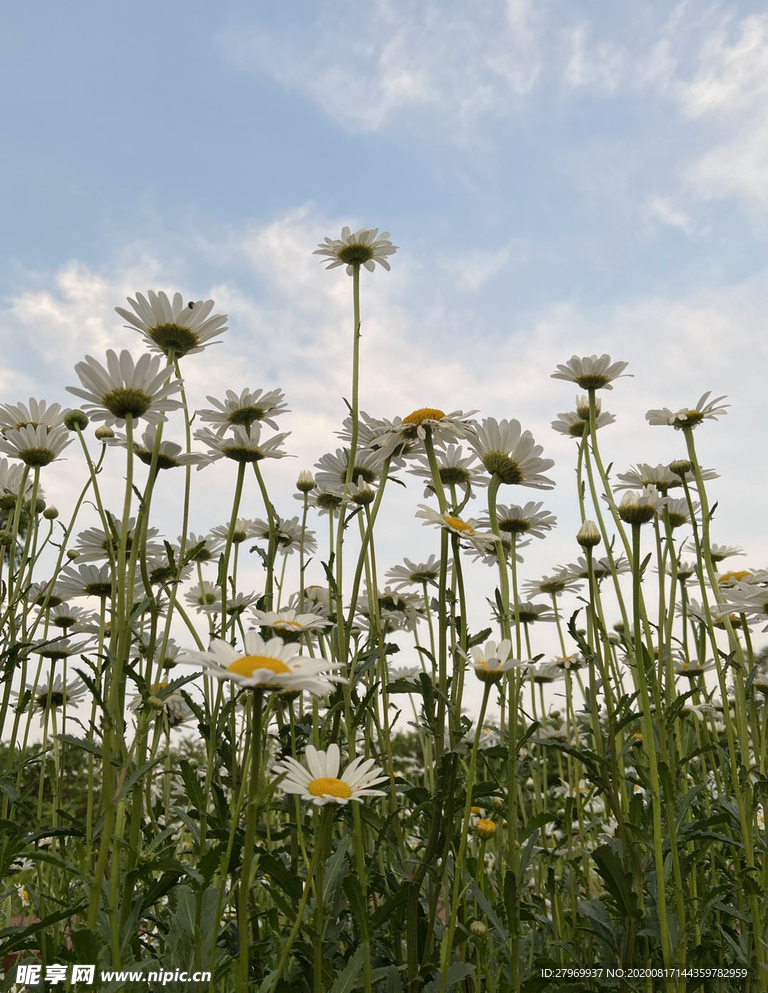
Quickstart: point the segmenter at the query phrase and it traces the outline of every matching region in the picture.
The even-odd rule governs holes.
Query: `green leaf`
[[[342,972],[337,978],[331,990],[331,993],[355,993],[359,990],[358,977],[362,969],[365,959],[369,954],[369,950],[367,944],[363,943],[358,948]]]
[[[632,892],[631,877],[630,873],[626,872],[619,856],[610,845],[602,845],[594,850],[591,854],[605,883],[606,888],[626,917],[633,917],[636,913],[634,905],[629,898]]]

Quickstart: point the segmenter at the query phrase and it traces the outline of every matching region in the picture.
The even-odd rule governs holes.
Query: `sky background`
[[[101,360],[107,347],[143,348],[112,310],[138,289],[180,290],[188,300],[212,297],[231,320],[224,342],[184,362],[193,405],[229,388],[284,388],[293,412],[283,420],[296,459],[270,467],[279,510],[291,517],[295,473],[332,448],[350,378],[350,281],[341,270],[325,272],[310,252],[325,235],[337,236],[342,224],[388,229],[399,248],[390,273],[363,274],[363,407],[374,415],[392,417],[426,405],[518,418],[554,460],[558,491],[541,497],[560,519],[559,529],[526,558],[525,576],[531,578],[575,557],[574,445],[550,429],[556,413],[572,409],[577,388],[549,378],[556,364],[578,354],[609,352],[634,374],[603,397],[618,422],[602,433],[604,454],[620,471],[639,461],[666,462],[682,453],[682,435],[644,423],[647,408],[692,406],[707,389],[730,397],[731,412],[697,431],[701,462],[720,471],[713,540],[747,546],[745,565],[766,565],[765,519],[766,243],[768,236],[768,15],[761,3],[463,2],[407,2],[253,4],[194,2],[81,3],[56,5],[4,4],[2,222],[0,393],[10,403],[32,395],[65,402],[74,364],[88,352]],[[436,541],[412,516],[423,490],[414,481],[384,512],[380,567],[430,552]],[[227,464],[198,477],[192,524],[200,532],[226,519],[235,468]],[[45,489],[64,506],[83,473],[74,455],[51,470]],[[179,507],[170,481],[157,508],[173,537]],[[264,516],[253,492],[246,497],[246,516]],[[536,491],[517,491],[506,500],[536,499]]]

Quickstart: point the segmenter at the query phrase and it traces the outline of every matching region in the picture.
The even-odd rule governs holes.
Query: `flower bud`
[[[592,548],[600,543],[601,537],[598,529],[595,523],[590,520],[585,520],[577,534],[577,541],[582,548]]]
[[[634,491],[626,491],[618,507],[618,514],[624,522],[634,525],[642,525],[652,520],[659,505],[658,497],[654,501],[655,488],[646,487],[641,495]]]
[[[674,461],[669,464],[669,470],[676,475],[683,477],[693,469],[692,463],[688,460],[679,459]]]
[[[481,839],[487,840],[493,837],[496,832],[496,824],[492,821],[488,819],[480,819],[475,826],[476,832]]]
[[[296,484],[297,490],[303,493],[309,493],[316,485],[314,476],[310,471],[302,470],[299,474]]]
[[[473,936],[477,938],[483,938],[487,936],[488,932],[488,928],[486,924],[481,921],[474,921],[470,926],[470,931]]]
[[[68,549],[66,554],[67,554],[68,559],[72,561],[78,558],[80,553],[75,549]]]
[[[110,426],[102,425],[95,430],[95,437],[101,441],[108,440],[114,437],[114,432]]]
[[[89,420],[87,416],[82,410],[77,409],[73,409],[66,412],[63,417],[64,424],[69,431],[83,430],[87,427]]]
[[[13,541],[13,536],[12,532],[6,529],[2,529],[4,530],[0,530],[0,547],[10,546]]]
[[[47,520],[54,520],[58,518],[59,514],[58,509],[52,506],[46,508],[43,513],[43,517]]]

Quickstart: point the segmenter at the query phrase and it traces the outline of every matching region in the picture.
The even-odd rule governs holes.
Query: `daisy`
[[[533,594],[559,595],[564,592],[575,592],[581,587],[580,579],[573,576],[568,566],[550,576],[545,576],[538,580],[528,580],[524,584],[528,593]]]
[[[491,641],[487,642],[484,649],[476,648],[469,651],[467,657],[477,678],[482,682],[491,683],[499,682],[503,677],[505,673],[515,668],[519,668],[529,663],[511,658],[512,644],[507,638],[498,643]]]
[[[86,687],[81,681],[75,680],[65,683],[61,675],[57,675],[50,682],[47,688],[37,688],[34,697],[34,708],[39,710],[46,711],[77,705],[86,695]],[[27,687],[31,691],[33,687]]]
[[[161,356],[142,355],[136,364],[127,349],[118,354],[112,350],[106,352],[107,369],[90,356],[74,367],[84,388],[66,387],[67,391],[87,401],[84,410],[95,419],[122,426],[128,416],[137,419],[143,417],[149,424],[163,421],[167,412],[183,405],[171,395],[181,390],[181,382],[175,377],[172,366],[163,365]]]
[[[458,410],[447,413],[438,408],[419,408],[402,418],[396,417],[385,431],[380,434],[373,443],[385,455],[397,454],[403,456],[408,451],[414,452],[416,442],[425,442],[428,430],[434,443],[441,446],[453,441],[459,437],[470,437],[474,435],[475,426],[471,419],[476,410],[465,412]]]
[[[43,658],[49,659],[51,661],[60,661],[74,656],[78,656],[86,649],[86,641],[71,642],[68,637],[60,637],[35,643],[32,649]]]
[[[162,713],[166,718],[170,728],[178,727],[194,718],[194,714],[181,692],[177,690],[168,691],[168,682],[159,682],[147,685],[148,695],[145,699],[140,696],[135,696],[129,705],[129,709],[135,713],[141,710],[145,705],[158,713]]]
[[[589,422],[577,413],[569,412],[560,412],[556,420],[551,422],[552,428],[559,433],[581,439],[585,433],[589,433]],[[597,415],[595,424],[597,430],[615,422],[615,416],[608,412],[603,412]]]
[[[551,530],[556,524],[556,517],[550,513],[541,509],[543,505],[541,502],[530,502],[522,506],[518,505],[498,506],[496,512],[498,527],[501,532],[518,535],[525,534],[531,537],[544,538],[547,531]],[[490,520],[487,516],[480,520],[484,526],[491,527]]]
[[[691,679],[703,674],[714,669],[715,665],[714,661],[709,661],[703,664],[699,661],[677,660],[673,663],[675,674]]]
[[[485,486],[488,482],[485,476],[479,469],[477,459],[473,451],[466,454],[460,445],[449,443],[445,447],[436,449],[435,454],[439,477],[444,487],[461,486],[465,488]],[[415,456],[414,467],[409,469],[409,473],[427,480],[424,496],[429,497],[435,493],[431,469],[426,454],[420,453]]]
[[[639,494],[633,490],[627,491],[622,498],[618,506],[612,504],[623,521],[630,524],[646,524],[667,504],[667,498],[661,496],[655,486],[647,485]]]
[[[21,465],[10,463],[4,457],[0,462],[0,511],[14,509],[25,471]],[[27,478],[24,491],[24,498],[31,498],[33,483],[32,478]]]
[[[128,298],[134,313],[120,307],[115,308],[116,312],[143,335],[152,350],[168,355],[172,351],[175,357],[201,352],[209,343],[214,336],[226,331],[226,315],[210,315],[214,305],[214,300],[191,302],[185,306],[181,294],[176,292],[171,302],[165,292],[148,291],[148,299],[140,293],[136,293],[136,299]]]
[[[300,655],[292,644],[286,644],[277,636],[265,642],[256,632],[247,631],[244,638],[245,656],[224,640],[214,638],[207,652],[189,651],[177,659],[180,664],[202,665],[207,672],[217,678],[231,681],[242,687],[274,691],[306,691],[315,696],[324,696],[333,689],[333,683],[343,681],[332,671],[339,668],[341,664],[330,662],[322,658],[311,658]]]
[[[335,454],[331,453],[322,456],[315,465],[318,471],[315,475],[316,486],[319,490],[341,493],[345,486],[349,464],[350,449],[337,449]],[[356,451],[351,479],[353,483],[374,483],[380,476],[384,458],[380,451],[362,448]]]
[[[299,613],[296,609],[288,608],[277,611],[264,611],[252,607],[250,615],[255,626],[271,628],[275,633],[285,637],[323,629],[331,625],[331,621],[315,613]]]
[[[367,483],[362,480],[356,483],[352,483],[347,486],[342,498],[342,502],[346,504],[353,504],[359,507],[368,506],[373,502],[376,496],[376,491],[370,487]]]
[[[390,240],[390,232],[386,231],[379,234],[379,229],[361,229],[353,234],[348,226],[344,226],[338,239],[325,238],[313,253],[324,257],[323,261],[329,260],[326,269],[331,269],[342,265],[346,265],[346,271],[349,276],[362,265],[369,271],[374,271],[376,262],[387,270],[392,269],[386,257],[393,255],[397,250]]]
[[[84,562],[104,560],[110,558],[117,558],[123,527],[120,519],[107,512],[106,516],[109,527],[109,535],[102,528],[95,526],[78,534],[76,549],[79,559]],[[151,555],[157,555],[163,553],[163,547],[152,540],[160,534],[157,528],[149,527],[146,532],[146,543],[142,545],[142,550]],[[130,554],[134,541],[136,522],[132,516],[128,521],[126,541],[126,555]]]
[[[298,516],[290,519],[280,519],[276,525],[276,540],[278,551],[284,555],[291,555],[295,549],[300,547],[302,530]],[[268,541],[270,532],[269,523],[260,519],[253,520],[254,538]],[[304,551],[310,554],[316,552],[317,544],[313,530],[304,529]]]
[[[0,434],[0,452],[22,460],[26,465],[36,468],[45,466],[56,460],[64,449],[72,442],[69,432],[63,426],[57,426],[50,429],[42,425],[34,426],[28,425],[20,428],[11,428]]]
[[[196,466],[200,468],[211,461],[210,456],[199,453],[185,453],[180,445],[163,439],[159,444],[156,466],[158,470],[189,466]],[[142,436],[141,442],[134,442],[133,447],[134,454],[145,464],[151,466],[154,452],[157,443],[157,427],[153,425],[146,428]],[[125,448],[127,447],[127,437],[120,435],[116,435],[108,443]]]
[[[344,503],[342,494],[338,489],[321,491],[317,490],[315,492],[308,494],[307,505],[317,510],[320,515],[334,515],[342,505]],[[305,493],[295,493],[294,498],[298,500],[303,504],[305,497]]]
[[[514,549],[516,563],[523,563],[524,559],[521,553],[530,543],[530,539],[523,540],[508,534],[503,534],[500,539],[497,538],[494,545],[484,550],[477,549],[470,552],[470,556],[473,561],[481,560],[485,565],[497,567],[499,559],[499,549],[503,549],[506,561],[511,562]],[[490,532],[489,537],[495,537]]]
[[[592,572],[596,579],[601,580],[613,572],[620,574],[629,572],[629,566],[625,556],[615,558],[612,566],[610,559],[606,557],[592,559]],[[573,578],[580,579],[587,579],[589,575],[589,569],[586,559],[582,556],[575,562],[564,567]]]
[[[391,589],[386,589],[377,593],[376,597],[378,605],[379,614],[382,621],[403,630],[415,630],[419,617],[423,610],[421,597],[416,594],[404,593]],[[370,594],[367,590],[359,599],[357,605],[358,613],[365,618],[369,618],[371,611]]]
[[[49,608],[55,607],[64,602],[64,598],[56,593],[53,589],[53,579],[45,583],[32,583],[27,591],[27,599],[28,603],[34,606],[41,606],[46,602]]]
[[[285,400],[284,393],[278,389],[266,392],[260,389],[253,391],[245,388],[239,395],[229,389],[222,401],[207,395],[207,400],[213,405],[213,409],[203,409],[197,412],[201,421],[213,424],[216,431],[221,434],[229,427],[241,426],[248,429],[256,422],[263,422],[275,430],[279,427],[274,419],[280,415],[289,412]]]
[[[521,623],[528,624],[532,624],[539,621],[554,621],[555,619],[551,606],[547,604],[538,604],[531,601],[523,601],[517,603],[516,611],[510,606],[510,614],[518,617]]]
[[[49,430],[53,428],[63,426],[63,415],[61,405],[55,402],[49,406],[45,400],[39,401],[29,397],[28,405],[23,403],[0,405],[0,430],[16,429],[41,426]]]
[[[720,617],[727,616],[731,614],[745,614],[763,620],[768,620],[768,587],[741,582],[721,590],[724,602],[712,606],[712,613]],[[768,630],[768,623],[763,630]]]
[[[713,562],[718,563],[728,557],[737,556],[743,556],[746,554],[741,546],[730,546],[726,545],[712,544],[710,547],[710,555]]]
[[[113,580],[109,565],[98,566],[87,564],[82,564],[78,566],[66,566],[57,577],[56,586],[57,593],[65,599],[84,596],[112,597],[113,593]]]
[[[363,797],[370,796],[377,797],[386,795],[384,791],[371,788],[389,779],[372,759],[357,758],[350,763],[339,779],[340,755],[338,745],[331,743],[326,751],[307,745],[305,753],[306,767],[291,757],[287,757],[275,766],[275,772],[284,776],[279,785],[285,793],[295,794],[318,806],[334,803],[345,805],[351,801],[361,802]]]
[[[421,503],[416,517],[424,520],[424,526],[437,526],[443,528],[462,539],[467,541],[477,550],[484,553],[490,550],[495,544],[497,539],[493,534],[481,533],[478,529],[478,522],[472,519],[465,521],[458,517],[447,513],[443,514]]]
[[[732,587],[739,583],[751,584],[755,583],[759,584],[768,582],[768,574],[761,570],[756,571],[742,570],[736,570],[721,574],[718,578],[718,584],[723,587]]]
[[[245,518],[237,518],[234,525],[231,539],[233,544],[239,544],[250,538],[254,538],[257,533],[253,521]],[[211,529],[210,536],[217,544],[224,543],[228,540],[231,524],[217,526]]]
[[[683,479],[690,484],[696,483],[691,469],[681,475],[669,466],[660,464],[653,466],[643,463],[638,463],[626,472],[618,474],[618,482],[613,485],[613,490],[632,489],[641,489],[646,486],[654,485],[663,496],[669,489],[683,486]],[[717,473],[713,470],[701,470],[702,478],[708,480],[719,478]]]
[[[395,589],[401,588],[408,585],[419,585],[436,582],[439,576],[440,568],[440,561],[435,555],[431,555],[426,562],[415,563],[405,557],[404,564],[392,567],[385,576],[392,584]]]
[[[291,432],[280,433],[261,443],[260,436],[261,431],[260,424],[255,423],[249,429],[239,426],[232,427],[230,435],[221,435],[207,428],[198,429],[194,436],[210,448],[209,461],[215,461],[223,457],[242,463],[254,463],[267,458],[282,458],[288,455],[281,448],[282,443]]]
[[[200,563],[216,560],[223,549],[220,538],[212,533],[208,536],[202,536],[191,532],[186,536],[185,547],[185,555],[190,557],[191,561]],[[182,541],[182,536],[178,536],[178,544],[180,548]]]
[[[677,430],[687,427],[694,428],[706,419],[716,419],[727,412],[728,404],[720,403],[727,397],[721,396],[709,401],[711,390],[701,396],[694,408],[683,408],[673,411],[668,408],[654,409],[647,411],[646,418],[651,425],[667,425],[672,426]]]
[[[558,364],[556,372],[550,377],[576,383],[583,389],[591,390],[602,389],[612,389],[611,384],[615,379],[630,375],[623,372],[628,363],[623,361],[613,362],[607,353],[599,357],[596,355],[581,357],[575,355],[565,364]]]
[[[549,490],[556,484],[542,473],[554,465],[553,460],[540,458],[542,446],[536,445],[530,431],[523,432],[518,420],[498,420],[487,418],[476,428],[476,436],[470,439],[469,443],[489,473],[498,475],[505,484],[515,484]]]
[[[63,602],[49,608],[48,613],[48,620],[50,625],[66,630],[67,628],[75,626],[87,620],[89,616],[89,612],[79,607]]]
[[[671,527],[674,529],[690,522],[690,511],[687,499],[671,499],[667,498],[666,513]],[[693,503],[694,514],[698,513],[699,503]]]

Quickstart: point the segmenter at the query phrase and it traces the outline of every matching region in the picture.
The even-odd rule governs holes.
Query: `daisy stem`
[[[263,699],[263,690],[254,688],[252,698],[252,722],[250,740],[251,755],[248,792],[246,798],[246,821],[238,901],[238,939],[239,959],[238,992],[247,993],[249,986],[249,917],[248,908],[251,885],[251,874],[255,842],[257,813],[260,799],[262,735]]]
[[[231,516],[223,558],[221,562],[218,580],[221,588],[222,605],[221,622],[221,637],[226,640],[228,576],[229,563],[239,508],[243,490],[246,467],[246,462],[239,462]]]

